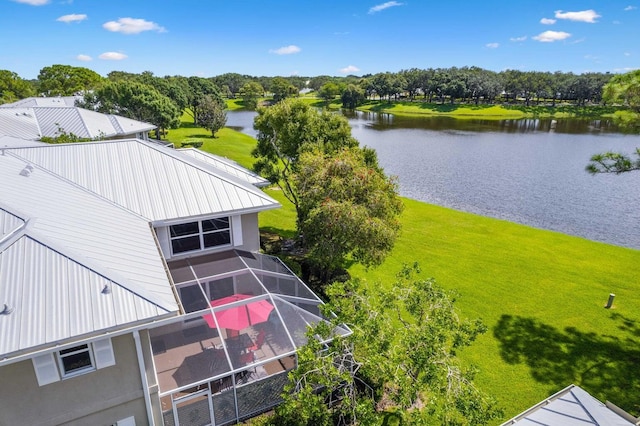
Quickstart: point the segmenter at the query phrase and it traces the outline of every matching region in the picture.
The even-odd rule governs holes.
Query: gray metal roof
[[[278,207],[279,203],[257,188],[240,179],[228,175],[209,165],[196,161],[176,150],[139,140],[120,140],[99,142],[53,145],[45,147],[21,148],[7,150],[27,161],[37,164],[153,222],[159,223],[176,219],[221,214],[237,214],[260,211]]]
[[[0,157],[0,225],[3,235],[0,239],[0,311],[5,303],[14,311],[0,317],[0,359],[17,355],[26,350],[48,345],[85,334],[107,330],[177,312],[178,308],[165,268],[148,221],[49,172],[16,157],[6,149]],[[108,285],[110,293],[100,293]]]
[[[32,110],[28,108],[0,108],[0,135],[4,135],[27,140],[36,140],[40,138],[41,134],[38,123]]]
[[[635,424],[622,417],[578,386],[571,385],[503,424],[502,426],[513,425],[578,426],[594,425],[601,426],[631,426]]]
[[[267,186],[270,182],[257,174],[243,167],[231,160],[193,148],[183,148],[178,151],[204,162],[246,181],[256,186],[261,187]]]
[[[57,137],[62,129],[65,133],[72,133],[80,138],[99,139],[127,136],[135,137],[139,133],[146,132],[155,129],[155,125],[122,117],[75,107],[14,107],[10,108],[3,105],[0,109],[0,134],[24,139],[37,140],[43,137]]]
[[[76,99],[83,99],[79,96],[66,96],[64,97],[30,97],[14,102],[0,105],[0,108],[10,108],[21,107],[25,108],[32,107],[74,107]]]
[[[29,140],[8,136],[0,135],[0,149],[10,147],[24,147],[45,145],[45,143],[39,141]]]
[[[16,232],[19,228],[25,224],[25,220],[18,216],[4,209],[0,208],[0,243],[7,237],[14,232]]]

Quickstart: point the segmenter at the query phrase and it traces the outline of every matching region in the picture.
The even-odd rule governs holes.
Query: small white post
[[[610,293],[608,301],[605,307],[607,309],[611,308],[612,307],[615,296],[615,294],[614,293]]]

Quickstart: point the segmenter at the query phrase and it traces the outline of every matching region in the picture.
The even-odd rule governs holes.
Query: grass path
[[[357,265],[350,268],[350,274],[365,278],[372,286],[391,282],[402,264],[419,261],[425,277],[434,277],[443,287],[456,291],[459,296],[457,305],[463,317],[483,319],[491,330],[460,354],[464,363],[478,365],[477,385],[500,401],[508,418],[574,382],[602,401],[607,399],[636,414],[640,411],[640,285],[640,251],[590,241],[575,237],[457,211],[404,198],[405,210],[402,217],[403,231],[393,251],[382,266],[368,271]],[[255,143],[254,139],[225,128],[216,139],[203,137],[203,149],[235,160],[249,168],[253,161],[249,153]],[[260,228],[292,233],[295,221],[293,209],[277,190],[266,191],[284,205],[282,209],[260,213]],[[171,131],[169,136],[190,137],[197,130]],[[603,308],[610,293],[617,294],[613,309]]]

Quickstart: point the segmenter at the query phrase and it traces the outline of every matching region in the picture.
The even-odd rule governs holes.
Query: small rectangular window
[[[85,372],[90,371],[95,369],[92,352],[88,345],[85,344],[59,351],[58,358],[60,369],[63,377],[70,377]]]
[[[217,230],[229,229],[229,217],[221,218],[206,220],[202,221],[203,232],[207,232]]]
[[[206,219],[199,222],[191,222],[182,224],[170,225],[169,230],[172,249],[172,253],[176,254],[194,251],[231,244],[230,217],[221,217],[223,218]]]
[[[204,247],[212,247],[230,244],[231,242],[230,231],[224,232],[217,232],[204,235]]]
[[[181,224],[170,226],[171,238],[189,235],[198,234],[199,230],[198,222],[192,222],[188,223]]]

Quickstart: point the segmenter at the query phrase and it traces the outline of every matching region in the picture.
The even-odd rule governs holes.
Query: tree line
[[[248,108],[255,108],[257,99],[270,96],[276,101],[296,95],[305,89],[315,91],[319,96],[329,100],[346,95],[346,101],[352,105],[365,99],[396,100],[419,100],[427,102],[472,103],[516,102],[528,105],[544,101],[554,105],[559,102],[582,105],[603,103],[603,88],[614,75],[609,73],[595,73],[549,72],[510,70],[495,72],[477,67],[417,68],[359,76],[352,75],[339,77],[325,75],[310,77],[297,76],[281,77],[254,76],[235,73],[227,73],[208,78],[200,77],[169,76],[159,77],[148,71],[138,74],[114,71],[103,77],[90,69],[65,65],[53,65],[42,69],[36,80],[26,80],[9,70],[0,70],[0,104],[35,95],[56,96],[68,96],[96,89],[108,81],[136,80],[152,86],[175,103],[179,109],[197,106],[194,97],[200,91],[206,94],[212,90],[210,86],[215,86],[217,94],[225,98],[242,98]]]

